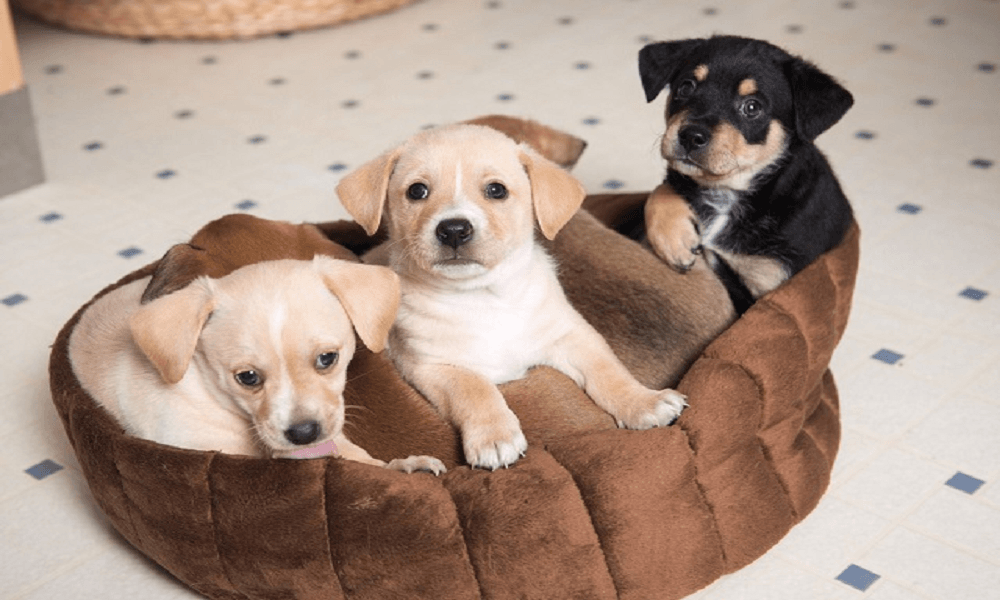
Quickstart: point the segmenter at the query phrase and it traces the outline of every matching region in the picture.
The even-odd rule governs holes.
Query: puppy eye
[[[339,353],[334,351],[319,354],[316,358],[315,363],[315,368],[319,371],[323,371],[329,369],[337,363],[339,358]]]
[[[237,382],[241,385],[248,388],[255,388],[261,386],[264,380],[263,376],[254,370],[246,370],[235,373],[234,376]]]
[[[763,104],[758,100],[752,98],[744,101],[740,107],[740,111],[743,116],[749,119],[753,119],[759,116],[763,111]]]
[[[421,200],[425,200],[429,195],[429,189],[426,184],[420,183],[414,183],[407,188],[406,195],[408,199],[416,201]]]
[[[508,189],[503,184],[496,182],[488,184],[485,188],[485,196],[490,199],[497,200],[502,200],[508,198]]]
[[[683,99],[689,97],[695,92],[697,85],[695,81],[690,79],[686,79],[679,84],[675,93],[676,97]]]

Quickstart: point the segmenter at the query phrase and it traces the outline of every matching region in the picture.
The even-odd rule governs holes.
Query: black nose
[[[682,128],[678,135],[682,147],[689,152],[695,151],[705,147],[711,141],[711,132],[707,129],[698,125],[690,125]]]
[[[472,224],[467,219],[447,219],[440,222],[436,229],[436,236],[441,243],[457,249],[460,246],[470,241],[473,237],[474,232]]]
[[[292,443],[298,445],[303,445],[308,444],[314,441],[319,437],[321,430],[320,424],[316,421],[309,420],[297,423],[288,428],[284,433],[285,437]]]

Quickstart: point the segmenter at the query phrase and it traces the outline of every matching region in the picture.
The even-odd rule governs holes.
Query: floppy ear
[[[669,42],[659,42],[647,45],[639,51],[639,71],[647,102],[654,100],[674,76],[678,65],[682,64],[686,56],[706,40],[700,39],[689,39]]]
[[[556,164],[542,157],[526,146],[522,145],[520,160],[527,172],[531,186],[532,198],[535,215],[542,233],[547,239],[552,240],[561,229],[579,209],[586,195],[586,191],[580,182]]]
[[[839,120],[853,104],[853,96],[831,77],[810,63],[797,57],[792,57],[785,65],[785,74],[792,91],[796,128],[799,136],[809,141],[813,140]]]
[[[369,236],[374,235],[380,224],[387,193],[388,182],[400,154],[401,149],[397,148],[380,156],[356,169],[341,180],[336,189],[337,194],[346,210],[365,230]]]
[[[183,288],[200,276],[207,275],[213,275],[207,251],[194,245],[185,243],[172,246],[164,255],[157,264],[150,281],[145,289],[140,302],[145,304]]]
[[[201,278],[182,289],[142,305],[128,322],[135,342],[157,370],[164,381],[174,385],[183,378],[195,350],[199,336],[215,304],[210,279]]]
[[[385,348],[389,332],[394,322],[400,302],[400,285],[398,277],[393,271],[385,267],[348,262],[318,255],[314,260],[314,264],[329,289],[340,301],[359,336],[366,346],[374,352],[380,352]]]

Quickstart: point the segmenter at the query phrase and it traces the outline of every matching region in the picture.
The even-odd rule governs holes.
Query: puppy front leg
[[[697,255],[701,253],[701,237],[697,218],[685,199],[666,184],[662,184],[653,190],[646,202],[644,209],[647,239],[655,254],[679,272],[687,272],[694,264]]]
[[[518,418],[508,406],[496,385],[474,372],[460,367],[436,364],[422,364],[406,371],[407,378],[438,410],[443,417],[460,429],[466,461],[472,466],[493,470],[513,464],[527,450],[527,441],[522,432]]]
[[[447,471],[444,464],[438,459],[430,456],[412,455],[404,459],[394,459],[388,463],[370,456],[367,451],[352,442],[345,435],[341,434],[335,437],[338,454],[345,459],[407,473],[412,473],[416,471],[426,471],[438,475]]]
[[[686,396],[672,389],[650,390],[637,381],[614,353],[603,337],[580,317],[582,324],[557,343],[558,360],[552,365],[575,380],[595,403],[614,417],[619,427],[633,429],[648,429],[672,424],[687,405]]]

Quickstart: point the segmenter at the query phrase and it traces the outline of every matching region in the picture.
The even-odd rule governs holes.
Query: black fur
[[[850,93],[817,67],[764,41],[730,36],[718,36],[710,38],[654,43],[643,48],[639,55],[639,70],[647,101],[653,101],[664,88],[670,88],[666,117],[686,111],[685,124],[711,133],[724,121],[738,131],[750,148],[765,142],[771,121],[777,120],[784,130],[785,150],[753,177],[746,189],[725,190],[735,200],[726,225],[705,249],[744,255],[763,256],[779,261],[790,276],[839,243],[853,220],[852,210],[825,156],[812,144],[815,138],[838,121],[854,103]],[[704,226],[717,215],[705,183],[669,167],[665,182],[686,199]],[[745,111],[747,98],[757,99],[763,110],[757,117],[747,118]],[[752,78],[758,90],[749,96],[737,93],[739,82]],[[694,71],[700,64],[708,68],[704,81],[695,81]],[[716,269],[725,282],[724,266]],[[753,273],[738,272],[744,280]]]

